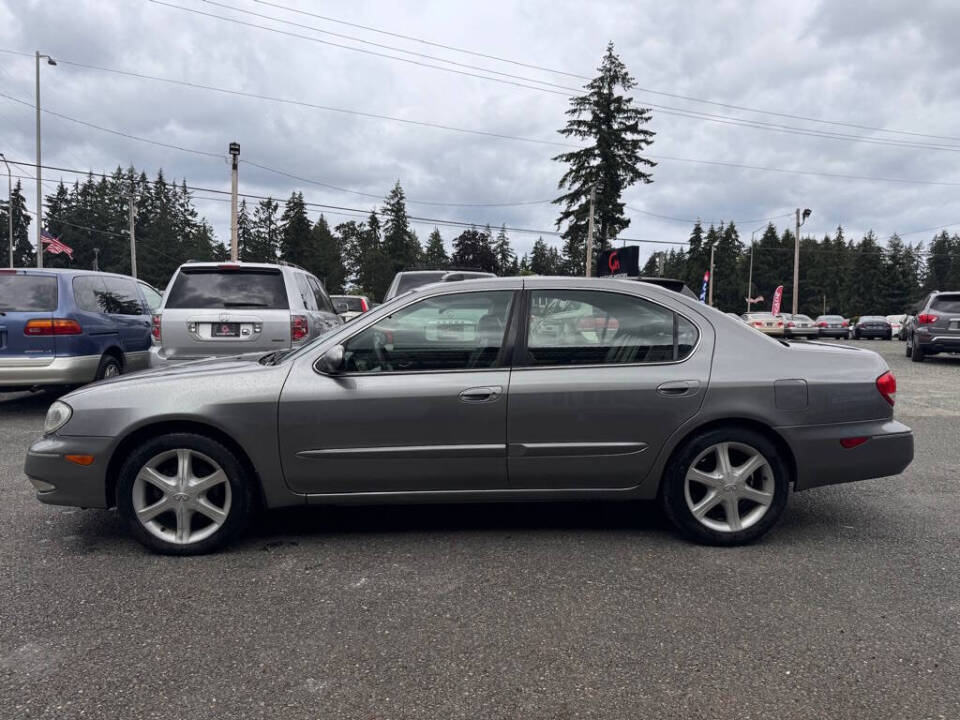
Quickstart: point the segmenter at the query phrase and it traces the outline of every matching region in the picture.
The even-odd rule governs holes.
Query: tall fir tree
[[[293,192],[285,205],[284,211],[280,219],[281,232],[280,237],[280,255],[283,260],[292,263],[312,272],[317,265],[317,257],[313,244],[312,225],[307,214],[305,203],[302,192]]]
[[[558,228],[564,226],[565,253],[571,274],[582,274],[585,261],[584,247],[588,222],[591,188],[595,188],[595,256],[630,223],[624,212],[625,207],[621,199],[623,191],[637,182],[652,183],[652,176],[648,171],[656,164],[640,154],[653,142],[654,133],[642,127],[651,119],[650,109],[634,107],[632,98],[625,96],[636,84],[610,42],[598,70],[599,75],[585,86],[587,93],[570,99],[567,125],[559,131],[566,137],[590,141],[586,147],[557,155],[554,159],[569,166],[557,185],[565,192],[553,201],[562,208],[556,223]]]
[[[274,263],[278,260],[281,232],[278,203],[269,197],[260,201],[254,211],[248,255],[244,259],[250,262],[263,262]]]
[[[430,269],[445,269],[449,264],[449,257],[445,248],[442,237],[437,227],[435,227],[428,237],[427,245],[423,253],[423,264]]]
[[[29,229],[32,218],[26,211],[26,204],[19,179],[12,190],[13,250],[13,266],[19,268],[27,268],[36,266],[36,254],[30,241]],[[4,239],[3,246],[3,265],[8,264],[10,255],[8,237],[10,217],[7,213],[11,210],[5,202],[0,211],[0,227]]]
[[[316,261],[313,271],[324,284],[325,288],[329,293],[340,294],[344,292],[346,281],[347,273],[341,239],[333,234],[324,216],[320,215],[311,232]]]
[[[516,256],[512,249],[506,230],[505,224],[503,224],[498,232],[493,244],[493,251],[496,258],[497,270],[497,274],[501,276],[506,276],[515,274]]]
[[[386,198],[383,210],[384,221],[383,232],[383,253],[389,258],[394,273],[415,268],[420,262],[421,248],[416,235],[410,228],[405,202],[405,194],[398,180]]]

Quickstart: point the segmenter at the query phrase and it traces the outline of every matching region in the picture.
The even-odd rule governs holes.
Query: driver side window
[[[513,291],[488,292],[468,292],[431,297],[399,310],[349,339],[344,345],[344,364],[347,372],[375,373],[380,372],[436,372],[496,368],[514,295]]]

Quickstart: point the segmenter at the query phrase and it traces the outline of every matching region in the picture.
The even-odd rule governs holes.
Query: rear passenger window
[[[294,273],[299,294],[302,300],[304,308],[315,311],[320,309],[315,296],[307,281],[307,276],[302,273]]]
[[[103,281],[106,287],[106,292],[102,299],[102,304],[105,308],[105,312],[112,314],[127,315],[141,315],[145,312],[134,281],[130,279],[108,276],[104,276]]]
[[[669,309],[638,297],[610,292],[572,291],[536,291],[532,293],[531,314],[527,343],[527,364],[534,366],[596,365],[670,362],[684,359],[690,355],[697,343],[699,332],[693,323]]]
[[[316,278],[312,276],[306,276],[311,289],[315,296],[319,309],[336,314],[336,312],[331,299]]]
[[[81,310],[97,313],[103,313],[107,312],[104,300],[107,290],[102,276],[77,276],[73,280],[74,301]]]

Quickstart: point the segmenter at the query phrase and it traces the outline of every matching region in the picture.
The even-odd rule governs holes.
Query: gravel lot
[[[933,358],[919,366],[904,358],[903,342],[857,343],[882,353],[898,377],[897,417],[916,431],[917,459],[903,476],[810,491],[793,496],[780,526],[756,546],[723,550],[694,546],[677,538],[651,504],[605,504],[360,508],[269,513],[241,543],[215,556],[178,559],[149,555],[125,535],[113,512],[54,508],[39,504],[21,472],[25,449],[41,428],[49,394],[0,396],[0,718],[484,718],[960,718],[960,432],[960,358]]]

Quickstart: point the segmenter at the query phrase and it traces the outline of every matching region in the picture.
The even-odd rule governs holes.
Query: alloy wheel
[[[747,444],[735,442],[721,442],[708,447],[690,464],[684,479],[684,494],[688,509],[698,522],[709,529],[720,532],[739,532],[757,524],[766,514],[774,500],[776,486],[773,471],[768,461],[759,451]]]
[[[142,526],[152,535],[161,540],[180,545],[196,543],[214,534],[223,526],[230,514],[232,496],[230,483],[226,474],[219,464],[206,455],[192,449],[178,448],[159,453],[146,462],[137,474],[132,487],[132,503],[135,516]]]
[[[103,377],[108,378],[115,377],[120,375],[120,370],[119,366],[115,363],[110,363],[104,368]]]

